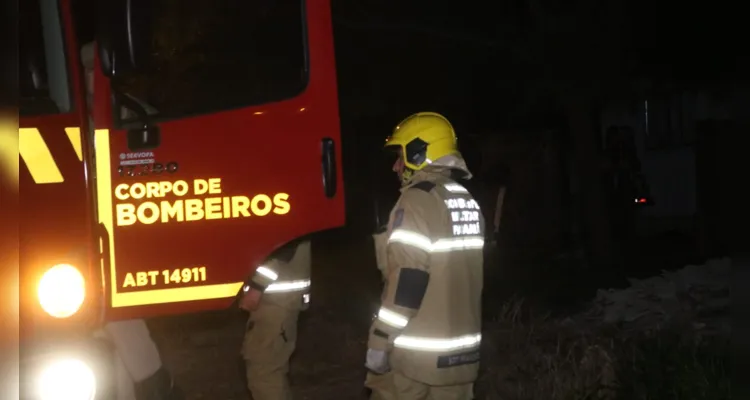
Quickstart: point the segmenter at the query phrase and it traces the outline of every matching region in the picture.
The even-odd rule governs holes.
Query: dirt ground
[[[380,275],[375,265],[371,239],[366,235],[358,235],[345,231],[323,234],[312,242],[313,257],[311,307],[300,316],[298,348],[292,360],[291,377],[296,400],[342,400],[366,398],[363,386],[365,371],[363,366],[369,324],[379,305]],[[153,336],[161,350],[164,362],[190,400],[199,399],[222,400],[249,399],[244,380],[244,368],[239,353],[246,315],[237,308],[204,313],[160,318],[149,321]],[[510,263],[500,260],[493,249],[488,248],[485,255],[484,309],[485,323],[495,320],[503,306],[503,302],[513,292],[521,293],[528,302],[538,303],[534,307],[549,311],[566,303],[574,304],[573,297],[588,297],[581,289],[581,280],[565,277],[575,270],[556,262],[543,262],[539,265]],[[492,332],[484,332],[488,340],[483,342],[482,366],[492,365]],[[490,391],[484,371],[480,371],[480,378],[475,389],[475,398],[482,399]],[[513,271],[534,271],[526,277],[517,276]],[[542,271],[547,279],[538,279]]]
[[[363,365],[369,324],[378,304],[380,278],[374,263],[374,257],[368,237],[351,238],[341,233],[333,233],[313,242],[313,267],[311,305],[301,316],[297,349],[292,361],[291,378],[297,400],[362,399],[365,372]],[[197,314],[160,318],[149,321],[153,336],[160,347],[165,364],[174,375],[177,382],[184,390],[188,399],[232,400],[250,398],[245,388],[243,365],[239,353],[246,315],[238,310],[222,310]]]

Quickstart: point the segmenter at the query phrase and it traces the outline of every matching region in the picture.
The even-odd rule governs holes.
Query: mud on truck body
[[[328,0],[231,1],[227,3],[192,2],[197,8],[180,17],[183,22],[197,15],[232,10],[195,29],[197,50],[187,45],[179,56],[154,47],[180,30],[165,23],[171,0],[139,1],[116,0],[101,2],[93,51],[94,67],[87,76],[81,61],[82,40],[77,38],[71,0],[32,0],[20,2],[20,73],[21,89],[19,129],[20,174],[20,297],[22,398],[52,399],[74,385],[80,399],[111,398],[113,348],[93,335],[107,323],[231,307],[246,280],[271,252],[296,238],[344,225],[344,202],[336,78],[330,8]]]

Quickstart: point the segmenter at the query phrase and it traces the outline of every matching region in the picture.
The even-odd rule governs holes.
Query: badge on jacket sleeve
[[[394,216],[393,223],[391,229],[394,229],[402,225],[404,214],[404,209],[399,209],[394,212]]]

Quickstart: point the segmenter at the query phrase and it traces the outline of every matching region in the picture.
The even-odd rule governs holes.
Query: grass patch
[[[505,304],[501,313],[494,321],[485,324],[483,339],[483,373],[477,383],[477,399],[532,400],[715,400],[731,399],[728,340],[703,340],[673,326],[648,332],[626,333],[610,326],[545,316],[535,316],[526,311],[521,300],[514,300]]]

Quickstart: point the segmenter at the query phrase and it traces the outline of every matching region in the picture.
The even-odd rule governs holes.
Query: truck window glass
[[[297,95],[305,88],[307,80],[303,0],[228,0],[216,1],[194,0],[153,0],[156,11],[154,18],[152,59],[147,71],[115,82],[117,88],[143,105],[156,122],[282,100]],[[121,109],[117,116],[122,123],[134,119],[135,115]]]
[[[63,37],[57,0],[27,0],[19,2],[19,61],[20,111],[21,116],[44,115],[71,112],[71,96],[70,96]]]

